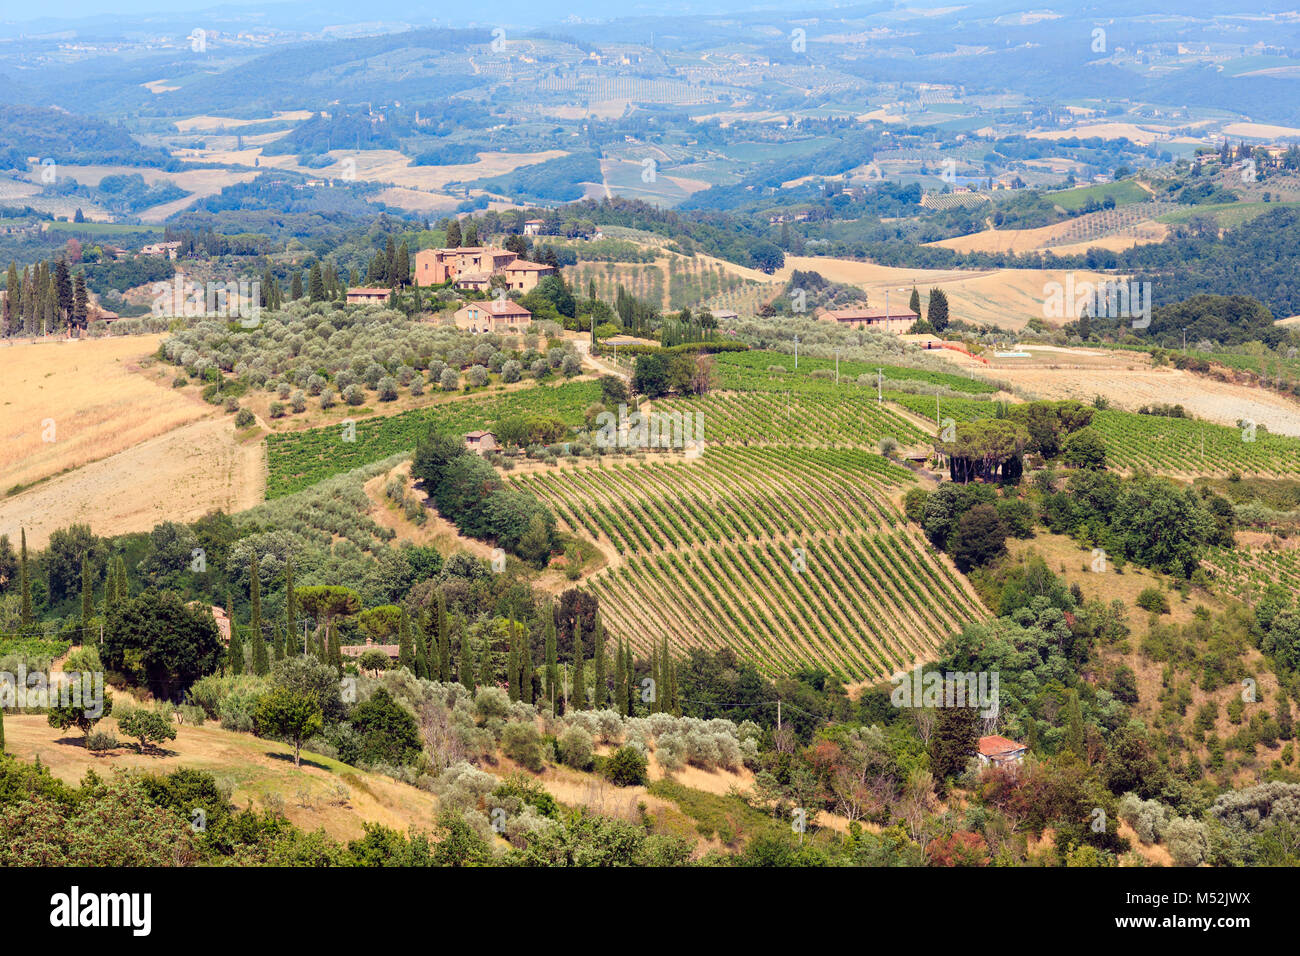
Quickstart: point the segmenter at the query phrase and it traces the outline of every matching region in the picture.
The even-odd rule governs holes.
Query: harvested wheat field
[[[921,292],[923,300],[932,286],[942,288],[948,296],[951,318],[974,323],[982,323],[1014,331],[1021,329],[1035,316],[1043,317],[1046,284],[1054,282],[1064,285],[1067,270],[996,269],[984,270],[946,270],[901,268],[848,259],[787,256],[784,267],[776,273],[777,278],[786,280],[794,269],[815,271],[833,281],[857,286],[865,290],[870,305],[883,307],[887,290],[892,304],[904,308],[914,284]],[[1111,279],[1099,273],[1074,271],[1075,282],[1096,282]]]
[[[51,729],[45,716],[11,714],[5,717],[6,750],[27,762],[38,756],[57,778],[76,786],[90,769],[107,778],[111,767],[137,772],[169,773],[183,767],[212,773],[218,782],[231,786],[233,803],[241,807],[251,804],[260,809],[272,802],[283,801],[284,815],[307,832],[321,827],[337,840],[361,838],[363,822],[376,822],[405,832],[410,826],[433,829],[438,800],[431,794],[381,775],[369,773],[325,757],[303,752],[301,767],[294,768],[291,748],[281,743],[223,729],[211,724],[177,727],[177,737],[156,753],[143,754],[125,745],[102,756],[87,751],[81,744],[80,735]],[[100,726],[115,730],[116,721],[110,717]]]
[[[77,340],[54,339],[40,342],[25,342],[0,349],[0,359],[7,387],[3,405],[3,424],[0,428],[0,490],[28,484],[110,456],[190,422],[211,415],[214,409],[195,397],[186,397],[141,373],[141,363],[147,363],[163,337],[159,335]]]
[[[15,538],[19,527],[26,528],[29,545],[43,547],[52,531],[75,522],[88,524],[96,534],[107,535],[147,531],[164,520],[193,521],[218,508],[230,513],[245,510],[264,500],[266,483],[266,445],[257,438],[240,441],[229,417],[204,419],[172,430],[116,454],[48,480],[20,494],[0,499],[0,532]]]
[[[1049,349],[1028,345],[1023,349],[1036,356],[1031,359],[993,359],[989,374],[1009,384],[1026,397],[1049,399],[1073,399],[1090,402],[1100,394],[1114,407],[1132,412],[1144,405],[1163,403],[1183,406],[1194,417],[1222,425],[1235,426],[1241,419],[1250,419],[1277,434],[1300,436],[1300,404],[1265,389],[1221,381],[1171,367],[1151,367],[1147,355],[1128,353],[1118,354],[1092,350]]]
[[[1010,230],[990,229],[980,232],[926,244],[953,249],[960,252],[1040,252],[1049,250],[1058,255],[1069,255],[1081,253],[1095,247],[1119,252],[1138,244],[1161,242],[1166,238],[1170,227],[1151,219],[1135,221],[1127,225],[1116,225],[1114,234],[1101,234],[1074,242],[1061,242],[1071,237],[1071,229],[1077,229],[1078,221],[1072,220],[1034,229]],[[1117,219],[1124,214],[1120,211],[1112,211]],[[1097,232],[1104,233],[1105,227],[1099,224]]]

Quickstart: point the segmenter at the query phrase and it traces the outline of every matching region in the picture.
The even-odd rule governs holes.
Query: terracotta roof
[[[357,287],[346,290],[348,295],[360,294],[361,295],[382,295],[386,297],[390,294],[391,290],[387,288],[377,287]]]
[[[897,309],[871,308],[867,307],[836,310],[829,310],[825,313],[827,317],[840,321],[856,321],[894,319],[915,319],[920,318],[918,314],[909,309]]]
[[[517,259],[504,267],[504,271],[534,271],[553,270],[554,267],[524,260]]]
[[[531,316],[531,311],[514,301],[507,299],[502,300],[495,299],[480,303],[474,303],[483,307],[494,316],[522,315]]]
[[[1025,745],[997,735],[983,736],[978,740],[978,750],[980,754],[986,757],[1004,756],[1019,751],[1027,749]]]

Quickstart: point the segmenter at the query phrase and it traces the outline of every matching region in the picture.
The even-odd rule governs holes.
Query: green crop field
[[[434,428],[456,432],[489,428],[503,417],[524,411],[554,415],[570,425],[581,424],[586,407],[599,399],[599,385],[592,381],[581,381],[518,390],[501,395],[451,402],[385,417],[374,417],[356,421],[354,441],[345,441],[343,424],[268,436],[268,499],[296,492],[326,478],[414,448],[418,440]]]

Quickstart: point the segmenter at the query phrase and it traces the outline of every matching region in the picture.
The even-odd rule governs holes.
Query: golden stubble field
[[[29,545],[41,548],[52,531],[76,521],[88,523],[100,535],[147,530],[163,519],[195,519],[213,508],[244,509],[261,500],[265,485],[264,448],[260,442],[241,443],[228,416],[200,400],[193,390],[172,390],[167,369],[143,368],[163,337],[159,334],[75,341],[27,343],[0,347],[0,368],[7,386],[0,409],[0,494],[19,485],[29,488],[0,498],[0,531],[17,540],[19,527],[27,529]]]
[[[1067,270],[1030,270],[1026,269],[950,270],[901,268],[848,259],[786,256],[784,267],[775,274],[777,279],[786,280],[794,269],[818,272],[831,281],[857,286],[865,291],[871,306],[883,306],[888,291],[891,307],[905,308],[913,286],[919,289],[924,303],[931,288],[940,287],[948,296],[951,318],[979,324],[987,324],[1014,331],[1024,328],[1031,318],[1043,316],[1046,284],[1053,282],[1064,284]],[[1099,273],[1075,270],[1075,283],[1103,281],[1110,278]]]

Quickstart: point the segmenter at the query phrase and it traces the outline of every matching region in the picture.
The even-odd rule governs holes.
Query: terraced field
[[[676,463],[625,463],[572,467],[511,477],[510,481],[546,500],[569,531],[589,538],[612,555],[611,565],[588,581],[610,629],[645,650],[665,638],[677,646],[727,646],[770,673],[786,673],[802,665],[823,666],[849,682],[887,675],[933,656],[936,645],[965,622],[986,615],[971,589],[949,563],[905,524],[892,499],[910,479],[908,471],[864,450],[780,446],[744,447],[711,445],[701,459]]]

